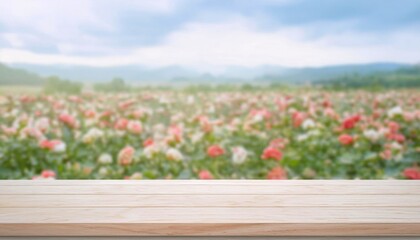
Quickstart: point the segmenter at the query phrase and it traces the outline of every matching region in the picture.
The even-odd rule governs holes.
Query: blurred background
[[[27,179],[83,178],[148,179],[219,179],[223,178],[246,179],[382,179],[393,178],[420,179],[420,98],[420,0],[352,0],[262,0],[258,1],[162,0],[0,0],[0,178]]]

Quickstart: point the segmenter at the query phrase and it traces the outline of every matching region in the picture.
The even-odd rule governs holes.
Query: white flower
[[[381,136],[382,135],[381,133],[377,131],[372,129],[368,129],[363,132],[363,135],[368,139],[373,142],[377,141]]]
[[[403,111],[401,107],[399,106],[397,106],[391,109],[387,112],[388,117],[392,118],[398,115],[402,115],[403,113]]]
[[[64,142],[60,141],[59,143],[55,144],[52,150],[53,152],[62,153],[60,152],[65,152],[66,150],[66,144]]]
[[[101,167],[98,172],[98,174],[102,177],[106,177],[107,176],[109,171],[107,170],[109,169],[105,167]]]
[[[400,144],[396,142],[392,142],[391,144],[391,148],[395,150],[402,150],[403,148],[404,147]]]
[[[197,143],[203,138],[204,134],[203,132],[198,132],[194,133],[191,137],[191,139],[192,143],[196,144]]]
[[[97,121],[94,119],[86,119],[84,123],[86,127],[90,127],[96,124]]]
[[[207,112],[211,114],[214,113],[215,113],[216,110],[214,106],[212,105],[211,105],[207,108]]]
[[[104,153],[100,155],[98,159],[98,162],[101,164],[108,164],[112,163],[113,160],[111,155],[106,153]]]
[[[92,128],[83,136],[82,141],[85,143],[91,143],[97,139],[102,137],[104,135],[103,131],[100,130],[96,128]]]
[[[232,160],[234,164],[242,164],[247,159],[248,155],[248,153],[246,149],[240,146],[232,148],[233,155],[232,156]]]
[[[309,134],[301,134],[297,136],[296,139],[298,142],[301,142],[305,140],[309,137]]]
[[[177,149],[173,148],[169,148],[166,152],[166,157],[170,160],[181,161],[183,158],[183,156],[181,152]]]
[[[190,95],[187,97],[187,104],[192,105],[194,104],[195,100],[194,96]]]
[[[150,159],[154,156],[153,155],[159,152],[159,149],[157,145],[156,144],[152,144],[152,145],[146,147],[143,151],[143,155],[147,157],[149,159]]]
[[[315,122],[311,119],[306,119],[302,124],[302,128],[305,129],[307,129],[312,128],[316,126]]]
[[[44,117],[43,117],[39,119],[35,122],[35,128],[39,129],[40,131],[44,132],[48,130],[50,126],[50,122],[48,118]]]
[[[321,135],[321,132],[317,129],[315,129],[308,132],[309,137],[310,136],[317,136]]]
[[[261,114],[255,114],[252,119],[252,122],[255,123],[262,122],[264,120],[264,116]]]

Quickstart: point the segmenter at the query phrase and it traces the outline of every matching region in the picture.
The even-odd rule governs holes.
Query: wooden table
[[[234,181],[226,180],[210,181],[182,180],[122,181],[110,180],[57,180],[48,181],[6,180],[0,182],[0,236],[420,236],[420,181],[382,181],[342,180],[336,181],[320,180],[297,181],[240,180]]]

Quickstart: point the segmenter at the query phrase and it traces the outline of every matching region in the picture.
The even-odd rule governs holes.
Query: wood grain
[[[177,181],[160,180],[152,181],[99,180],[91,181],[68,180],[48,181],[5,180],[0,182],[0,236],[420,236],[420,181],[384,181],[380,180],[366,181],[343,180],[335,181],[320,180],[316,181],[263,181],[259,180]]]

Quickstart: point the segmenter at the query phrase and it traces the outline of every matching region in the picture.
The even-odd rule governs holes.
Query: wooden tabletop
[[[34,181],[28,180],[0,180],[0,236],[413,236],[420,235],[420,181],[391,180],[387,181],[377,180],[370,181],[360,180],[311,180],[305,181],[291,180],[279,181],[257,180],[219,180],[211,181],[185,180],[154,180],[150,181],[108,180],[54,180]]]

